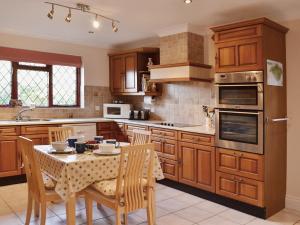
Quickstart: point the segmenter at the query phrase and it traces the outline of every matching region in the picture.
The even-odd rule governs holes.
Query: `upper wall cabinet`
[[[211,28],[214,32],[213,41],[214,39],[216,52],[215,59],[215,71],[220,73],[221,72],[236,72],[241,71],[260,70],[264,70],[264,62],[263,55],[265,50],[263,46],[266,40],[267,42],[265,35],[267,27],[271,27],[275,29],[285,31],[285,29],[279,25],[265,18],[261,18],[253,20],[247,21],[221,26]]]
[[[110,60],[110,88],[113,95],[158,95],[159,90],[155,91],[151,90],[144,90],[144,83],[147,79],[147,74],[149,74],[147,66],[149,57],[151,58],[154,64],[159,64],[159,48],[140,48],[131,50],[109,54]]]

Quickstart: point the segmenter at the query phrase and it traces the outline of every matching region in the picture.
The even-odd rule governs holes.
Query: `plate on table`
[[[93,153],[97,155],[107,156],[112,155],[116,155],[120,154],[121,150],[119,149],[115,149],[109,152],[108,151],[104,151],[97,149],[99,150],[94,150]]]
[[[49,149],[48,153],[53,154],[70,154],[75,152],[73,148],[67,148],[63,151],[58,151],[53,148],[52,148],[50,149]]]

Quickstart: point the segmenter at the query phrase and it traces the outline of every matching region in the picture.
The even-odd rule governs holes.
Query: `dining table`
[[[51,145],[34,145],[35,154],[39,162],[42,172],[46,174],[53,179],[56,184],[54,189],[66,204],[66,209],[67,225],[75,225],[75,218],[76,196],[87,187],[95,182],[117,178],[120,161],[120,154],[110,155],[99,155],[95,154],[91,151],[87,151],[81,154],[76,153],[76,151],[66,154],[54,154],[53,150]],[[160,180],[164,178],[163,172],[157,155],[155,152],[153,172],[155,180]],[[120,143],[121,147],[129,144],[127,143]],[[147,170],[145,169],[144,173],[146,176]]]

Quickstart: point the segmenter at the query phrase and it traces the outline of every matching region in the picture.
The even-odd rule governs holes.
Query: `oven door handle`
[[[254,115],[258,115],[262,113],[260,112],[247,112],[233,111],[218,111],[221,113],[226,113],[241,114]]]
[[[254,84],[227,84],[229,85],[225,84],[215,84],[216,87],[247,87],[251,86],[252,87],[261,85],[258,83]]]

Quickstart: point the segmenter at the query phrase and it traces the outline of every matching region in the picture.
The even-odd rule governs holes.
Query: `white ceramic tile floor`
[[[158,184],[156,197],[157,205],[157,225],[237,225],[241,224],[254,225],[294,225],[296,221],[300,220],[300,212],[292,210],[285,209],[273,216],[267,220],[263,220],[203,199],[185,193],[162,185]],[[27,188],[26,184],[20,184],[0,187],[0,225],[24,225],[27,199]],[[65,206],[63,202],[48,205],[46,225],[66,225]],[[96,204],[94,204],[94,225],[114,225],[114,212],[106,207],[97,208]],[[140,210],[129,215],[129,225],[147,225],[145,210]],[[86,221],[84,199],[78,199],[76,206],[76,221],[78,225],[84,225]],[[32,216],[31,225],[38,225],[40,220]]]

